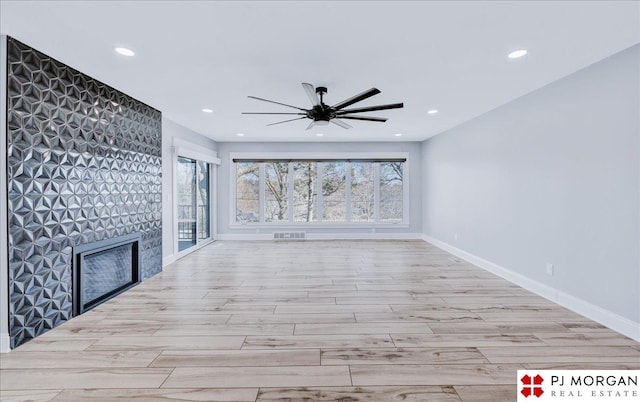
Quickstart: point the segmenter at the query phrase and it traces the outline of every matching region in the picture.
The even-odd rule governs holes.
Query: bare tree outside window
[[[317,211],[317,163],[308,161],[298,161],[293,163],[294,179],[294,222],[314,222],[318,220]]]
[[[403,218],[403,162],[384,162],[380,164],[380,220],[383,222],[402,222]]]
[[[260,200],[259,196],[260,170],[260,164],[253,162],[238,162],[236,165],[236,220],[239,222],[259,222],[260,214]]]
[[[323,172],[322,179],[323,213],[323,222],[346,222],[346,193],[345,189],[346,179],[346,162],[323,162],[321,170]]]
[[[351,220],[354,222],[369,222],[374,221],[374,170],[375,164],[370,162],[355,162],[351,164]]]
[[[265,222],[277,222],[288,221],[288,178],[289,166],[288,162],[267,162],[265,166]]]

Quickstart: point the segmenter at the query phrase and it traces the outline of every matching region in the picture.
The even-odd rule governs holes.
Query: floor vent
[[[276,240],[305,240],[306,238],[306,232],[274,232],[273,235],[273,239]]]

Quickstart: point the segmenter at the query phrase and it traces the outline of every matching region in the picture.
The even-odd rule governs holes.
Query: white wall
[[[175,238],[177,229],[174,228],[173,187],[173,170],[175,166],[173,151],[173,147],[179,142],[181,147],[185,144],[204,153],[215,154],[217,147],[215,141],[180,125],[170,120],[163,117],[162,122],[162,162],[163,186],[162,190],[163,196],[162,214],[163,236],[163,258],[164,262],[171,261],[174,256],[174,247],[176,240]]]
[[[318,239],[321,235],[336,237],[371,237],[376,238],[381,237],[418,238],[422,232],[422,218],[420,180],[421,158],[421,144],[417,142],[369,142],[365,143],[305,142],[274,142],[270,143],[250,142],[218,142],[218,155],[221,159],[221,163],[218,173],[218,232],[221,238],[246,238],[251,235],[258,236],[272,233],[274,228],[240,228],[231,226],[230,184],[230,165],[229,154],[235,152],[249,152],[253,153],[268,152],[289,153],[302,152],[306,153],[355,152],[409,152],[409,164],[408,168],[410,196],[409,201],[409,226],[401,228],[377,228],[373,229],[347,228],[340,229],[332,228],[305,228],[305,232],[315,234]]]
[[[630,48],[424,142],[422,147],[423,175],[424,229],[427,238],[448,249],[476,260],[548,297],[640,340],[640,73],[640,44]],[[555,276],[546,274],[546,263],[554,263]]]

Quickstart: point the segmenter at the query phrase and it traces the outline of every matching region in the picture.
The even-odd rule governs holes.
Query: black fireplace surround
[[[10,37],[7,41],[7,166],[0,169],[7,177],[8,222],[0,223],[8,231],[9,295],[9,334],[13,348],[65,322],[77,312],[91,307],[113,295],[98,295],[103,289],[108,294],[115,289],[150,277],[162,270],[162,206],[161,112]],[[80,310],[74,309],[78,289],[74,285],[75,254],[85,246],[134,234],[140,238],[135,245],[120,248],[110,255],[99,253],[88,255],[81,262],[81,270],[92,271],[93,281],[104,284],[86,292]],[[126,273],[118,271],[104,262],[129,260],[131,255],[139,255],[133,271]]]
[[[132,234],[82,245],[73,248],[73,315],[77,316],[110,299],[139,283],[141,279],[139,269],[141,233]]]

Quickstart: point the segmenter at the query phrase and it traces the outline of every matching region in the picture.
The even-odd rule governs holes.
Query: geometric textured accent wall
[[[9,274],[9,309],[11,346],[15,347],[72,317],[72,247],[137,232],[142,233],[140,270],[142,279],[152,276],[162,269],[161,184],[161,112],[57,61],[12,38],[8,38],[7,57],[7,107]]]

